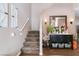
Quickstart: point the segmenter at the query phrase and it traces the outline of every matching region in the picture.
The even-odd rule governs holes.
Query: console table
[[[49,47],[52,48],[73,48],[73,35],[69,34],[50,34],[49,37]]]

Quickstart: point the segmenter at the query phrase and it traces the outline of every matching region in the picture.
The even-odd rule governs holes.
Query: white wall
[[[75,16],[75,25],[79,25],[79,16]]]
[[[13,55],[19,52],[21,47],[22,47],[22,45],[23,39],[22,41],[21,36],[18,35],[20,34],[15,31],[13,30],[15,29],[8,28],[4,28],[0,30],[0,55]],[[14,32],[15,32],[16,36],[15,37],[11,37],[11,33]]]
[[[21,28],[27,19],[27,17],[31,18],[31,4],[27,3],[16,3],[15,5],[17,9],[18,7],[18,20],[19,18],[18,22],[19,28]],[[30,19],[30,21],[31,21],[31,20]]]
[[[23,43],[27,34],[27,31],[31,29],[30,25],[31,27],[30,22],[30,20],[27,24],[27,26],[25,26],[24,30],[20,32],[24,34],[21,36],[19,31],[17,31],[14,29],[10,28],[6,28],[0,29],[0,55],[16,55],[20,50],[23,46]],[[18,14],[19,12],[18,18],[19,28],[21,28],[27,19],[25,18],[28,17],[30,18],[30,4],[15,4],[18,9]],[[15,35],[13,38],[11,35],[12,32],[16,33],[15,34]]]
[[[39,30],[40,22],[41,12],[42,14],[45,10],[46,9],[48,8],[53,4],[49,3],[32,3],[31,6],[31,19],[32,23],[31,21],[32,29],[33,30]]]

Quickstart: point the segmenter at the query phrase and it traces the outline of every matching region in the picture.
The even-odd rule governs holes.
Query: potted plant
[[[50,23],[47,28],[47,32],[50,33],[54,32],[53,31],[53,27]]]

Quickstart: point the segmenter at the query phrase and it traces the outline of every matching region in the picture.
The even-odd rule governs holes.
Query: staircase
[[[39,31],[29,31],[27,35],[27,38],[26,38],[24,43],[23,44],[24,46],[21,51],[22,51],[21,57],[22,56],[32,56],[36,55],[34,56],[39,55]]]

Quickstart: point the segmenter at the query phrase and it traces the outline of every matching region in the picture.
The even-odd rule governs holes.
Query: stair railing
[[[29,21],[30,20],[27,16],[27,19],[21,29],[18,27],[15,28],[19,31],[22,31],[26,25]]]

